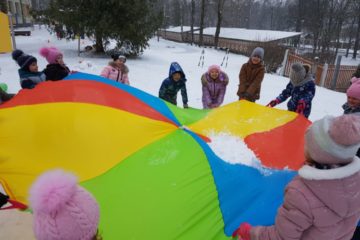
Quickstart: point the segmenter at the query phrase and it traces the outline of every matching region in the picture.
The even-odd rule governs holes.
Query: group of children
[[[284,201],[279,209],[274,226],[252,226],[247,223],[242,223],[233,235],[239,239],[248,240],[315,239],[319,240],[338,239],[359,239],[359,235],[353,235],[360,217],[360,144],[360,66],[351,80],[351,85],[347,91],[347,102],[343,105],[344,115],[337,117],[325,117],[313,123],[305,133],[304,154],[305,162],[298,175],[286,186]],[[82,239],[86,240],[101,239],[97,231],[99,219],[99,207],[94,197],[87,191],[76,184],[76,179],[73,175],[60,171],[51,171],[41,176],[33,185],[30,192],[30,203],[34,216],[34,231],[37,239]],[[311,110],[311,102],[315,93],[315,86],[309,66],[296,63],[291,66],[290,81],[280,95],[267,105],[273,107],[291,97],[288,103],[288,110],[298,112],[308,118]],[[242,67],[239,75],[240,81],[238,93],[239,98],[254,102],[260,97],[261,84],[265,71],[262,59],[264,55],[263,49],[255,48],[249,60]],[[203,94],[203,108],[215,108],[222,104],[229,78],[217,65],[211,65],[201,78]],[[169,76],[162,82],[158,97],[177,105],[176,92],[181,91],[184,108],[189,107],[186,89],[186,78],[184,72],[178,63],[174,62],[170,65]],[[21,86],[25,88],[32,88],[38,83],[47,79],[54,66],[50,66],[48,71],[38,72],[35,58],[14,50],[13,56],[20,66]],[[113,60],[100,75],[129,85],[128,70],[125,64],[126,58],[120,55],[112,55]],[[59,77],[70,73],[62,61],[62,55],[50,54],[53,49],[48,49],[42,52],[50,64],[58,64]],[[8,197],[0,194],[0,206],[8,202]]]

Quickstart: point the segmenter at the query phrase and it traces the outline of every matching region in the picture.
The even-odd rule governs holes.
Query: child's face
[[[360,99],[359,99],[352,97],[348,96],[347,98],[347,102],[348,104],[351,108],[355,108],[360,107]]]
[[[177,82],[178,81],[181,79],[181,74],[178,72],[174,73],[172,76],[173,80]]]
[[[56,62],[59,64],[63,65],[64,64],[63,57],[64,56],[60,55],[56,58]]]
[[[254,65],[255,63],[255,65],[260,63],[261,59],[259,56],[255,55],[251,57],[251,60]]]
[[[38,72],[38,67],[37,62],[34,62],[30,64],[29,67],[29,71],[32,72]]]
[[[117,59],[116,61],[115,59],[115,64],[119,67],[123,65],[124,63],[123,59]]]
[[[210,77],[213,79],[217,79],[219,75],[219,72],[216,70],[211,70],[210,73]]]

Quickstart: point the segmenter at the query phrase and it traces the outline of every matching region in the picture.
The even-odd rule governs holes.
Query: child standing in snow
[[[223,102],[226,90],[227,85],[229,81],[228,77],[226,73],[222,71],[218,65],[211,65],[208,69],[208,71],[202,75],[201,79],[202,85],[202,96],[203,108],[205,109],[209,109],[219,107]]]
[[[65,77],[69,75],[70,71],[68,67],[65,64],[63,60],[63,55],[57,48],[53,47],[44,47],[40,49],[40,55],[46,58],[47,62],[49,63],[44,70],[44,72],[46,76],[46,80],[55,81],[64,79]]]
[[[360,218],[360,159],[355,154],[360,145],[360,116],[350,114],[337,117],[326,117],[313,123],[305,133],[305,165],[298,171],[299,175],[294,178],[286,187],[284,201],[276,216],[275,225],[266,227],[262,226],[253,227],[247,223],[243,223],[233,234],[244,240],[270,240],[293,239],[303,240],[312,239],[320,240],[339,239],[350,239]]]
[[[263,63],[264,53],[264,49],[257,46],[253,51],[248,62],[242,65],[241,70],[239,74],[239,82],[240,82],[237,94],[240,100],[244,99],[249,101],[254,102],[260,98],[261,84],[263,80],[265,72],[265,68]]]
[[[30,193],[30,204],[33,211],[33,227],[36,239],[41,240],[55,240],[62,239],[73,240],[78,239],[87,240],[100,239],[97,233],[99,218],[99,207],[94,197],[86,190],[77,184],[77,178],[72,174],[58,170],[54,170],[45,173],[37,179],[31,188]]]
[[[103,77],[113,80],[117,82],[121,82],[121,83],[129,85],[129,81],[128,74],[129,70],[127,66],[125,65],[126,61],[126,57],[122,55],[116,54],[112,55],[111,56],[113,60],[114,61],[110,61],[108,65],[102,71],[100,75]]]
[[[34,57],[30,55],[26,55],[22,50],[16,50],[12,51],[12,57],[17,63],[20,67],[19,71],[18,72],[20,79],[20,84],[23,89],[31,89],[35,87],[38,83],[43,82],[44,82],[46,77],[44,73],[38,71],[37,59]]]
[[[296,112],[303,115],[307,118],[310,116],[312,100],[315,94],[315,84],[312,77],[310,71],[307,72],[303,65],[299,63],[294,63],[291,67],[290,77],[290,81],[282,92],[278,97],[266,105],[272,107],[276,106],[276,105],[285,101],[290,97],[290,99],[287,104],[288,110],[291,111]]]
[[[183,106],[184,108],[188,108],[188,99],[186,87],[186,81],[187,81],[184,73],[181,67],[177,62],[173,62],[170,66],[169,71],[169,76],[163,81],[159,90],[159,98],[160,98],[169,102],[175,105],[177,105],[177,92],[181,89],[181,93],[183,102]]]

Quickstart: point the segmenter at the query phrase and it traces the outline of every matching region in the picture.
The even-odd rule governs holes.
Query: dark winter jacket
[[[4,90],[0,88],[0,104],[11,99],[15,94],[10,94],[4,91]]]
[[[237,94],[239,97],[239,99],[246,99],[246,100],[254,102],[254,101],[259,99],[260,97],[261,84],[263,80],[265,72],[265,68],[263,62],[261,62],[258,64],[253,64],[250,59],[248,62],[242,65],[239,75],[239,86]]]
[[[310,74],[309,74],[305,77],[306,81],[303,81],[301,85],[294,86],[292,82],[288,83],[285,90],[283,90],[281,94],[277,97],[279,103],[283,102],[289,98],[290,97],[291,97],[287,104],[288,110],[291,111],[296,112],[299,101],[304,101],[305,103],[305,108],[303,112],[303,114],[307,119],[311,112],[312,100],[315,94],[315,84]]]
[[[69,68],[60,64],[56,63],[57,64],[48,64],[44,71],[46,77],[47,82],[48,80],[55,81],[64,79],[70,72]]]
[[[360,107],[352,108],[347,104],[349,103],[345,103],[345,105],[344,103],[342,107],[344,110],[344,114],[346,114],[359,113],[360,115]]]
[[[44,73],[45,72],[32,72],[21,69],[18,70],[18,71],[20,78],[20,84],[23,89],[31,89],[35,87],[38,83],[43,82],[45,81],[46,77]]]
[[[217,79],[212,79],[209,74],[208,72],[204,73],[201,78],[202,84],[202,96],[203,108],[206,109],[217,107],[218,107],[223,103],[224,97],[226,90],[227,85],[229,81],[227,74],[224,72],[220,71],[220,73]]]
[[[170,65],[169,73],[169,77],[164,80],[161,85],[159,92],[159,97],[175,105],[177,104],[177,93],[180,89],[181,90],[182,100],[183,100],[183,104],[187,104],[188,100],[187,92],[186,87],[186,78],[184,73],[181,67],[178,63],[174,62]],[[180,80],[175,82],[172,77],[172,75],[177,72],[181,73],[181,78]]]

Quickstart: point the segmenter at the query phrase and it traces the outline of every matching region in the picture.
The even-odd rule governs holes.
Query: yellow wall
[[[0,13],[0,37],[1,35],[0,42],[0,53],[2,53],[11,52],[12,50],[11,38],[9,26],[8,17],[7,15],[1,12]]]

